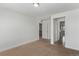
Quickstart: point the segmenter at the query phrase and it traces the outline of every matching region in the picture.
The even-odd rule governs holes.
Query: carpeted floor
[[[65,48],[60,45],[54,44],[56,45],[51,45],[50,46],[49,41],[45,40],[39,40],[34,42],[33,42],[22,46],[11,49],[0,53],[1,56],[79,56],[79,51],[77,51]]]

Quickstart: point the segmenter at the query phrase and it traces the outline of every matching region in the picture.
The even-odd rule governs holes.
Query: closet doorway
[[[60,17],[58,18],[54,18],[54,43],[59,44],[64,46],[65,42],[65,17]]]

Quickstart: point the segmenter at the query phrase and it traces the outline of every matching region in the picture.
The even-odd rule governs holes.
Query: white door
[[[42,38],[44,39],[48,39],[48,22],[47,21],[43,21],[42,26]]]
[[[49,19],[47,19],[43,21],[42,24],[42,38],[47,39],[51,39],[51,20]]]

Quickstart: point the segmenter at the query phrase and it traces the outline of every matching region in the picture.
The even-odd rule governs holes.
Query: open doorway
[[[59,44],[64,46],[65,42],[64,44],[65,38],[64,39],[65,35],[65,17],[60,17],[58,18],[54,18],[54,43]]]
[[[42,39],[42,23],[39,23],[39,39]]]
[[[41,40],[41,39],[50,43],[51,37],[51,22],[50,18],[44,18],[46,19],[42,19],[39,24],[39,40]]]

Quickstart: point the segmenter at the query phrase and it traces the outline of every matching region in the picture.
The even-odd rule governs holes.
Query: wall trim
[[[71,46],[66,46],[65,44],[65,48],[77,51],[79,51],[79,49],[70,47]]]

